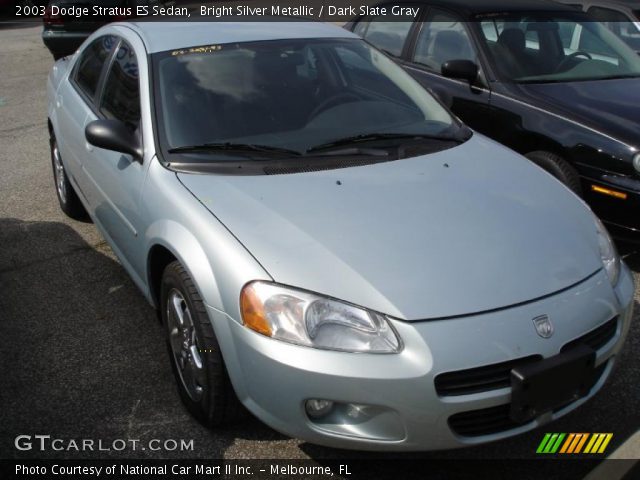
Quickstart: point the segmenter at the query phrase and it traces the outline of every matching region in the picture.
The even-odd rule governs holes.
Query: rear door
[[[77,191],[87,202],[92,203],[87,196],[86,177],[83,171],[83,162],[87,156],[86,141],[84,135],[84,126],[89,115],[96,111],[96,97],[98,93],[103,75],[117,41],[116,37],[112,35],[104,35],[94,40],[81,51],[78,58],[71,71],[67,81],[62,82],[56,95],[55,104],[57,120],[54,132],[63,161],[73,184],[77,187]]]

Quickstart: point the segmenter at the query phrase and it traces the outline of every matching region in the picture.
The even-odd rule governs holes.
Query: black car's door
[[[401,62],[412,76],[435,93],[449,105],[455,114],[471,127],[481,132],[487,127],[491,92],[485,79],[482,67],[477,81],[472,85],[466,81],[443,77],[440,70],[444,63],[451,60],[470,60],[480,65],[480,57],[473,41],[470,26],[456,13],[437,8],[427,8],[423,13],[423,20],[419,22],[405,51]]]

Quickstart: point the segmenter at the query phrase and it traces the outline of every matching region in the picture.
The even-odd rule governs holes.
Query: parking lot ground
[[[73,221],[63,216],[56,202],[50,165],[46,119],[46,78],[53,61],[40,41],[40,28],[0,28],[0,367],[0,458],[126,458],[311,459],[320,463],[325,459],[359,459],[374,462],[381,459],[410,458],[428,463],[441,459],[459,461],[479,459],[536,459],[535,450],[545,432],[613,432],[609,453],[623,446],[626,457],[640,459],[640,441],[626,443],[640,428],[640,353],[639,296],[636,290],[636,312],[626,347],[618,358],[616,370],[603,390],[587,404],[553,424],[507,440],[462,450],[401,455],[341,451],[312,445],[280,435],[250,416],[238,425],[216,430],[205,429],[189,416],[181,405],[174,383],[160,325],[152,308],[146,303],[92,224]],[[49,434],[56,438],[125,439],[160,439],[193,440],[193,450],[83,451],[18,451],[13,442],[19,434]],[[552,462],[551,478],[582,478],[595,464],[576,462]],[[520,478],[542,478],[542,470],[528,468],[521,472],[517,462],[512,465]],[[639,255],[632,246],[623,249],[635,271],[640,271]]]

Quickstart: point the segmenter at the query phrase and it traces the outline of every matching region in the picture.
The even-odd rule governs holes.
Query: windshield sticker
[[[222,45],[211,45],[207,46],[195,47],[186,49],[176,50],[170,53],[173,56],[177,56],[189,54],[207,53],[211,53],[216,52],[222,50]]]

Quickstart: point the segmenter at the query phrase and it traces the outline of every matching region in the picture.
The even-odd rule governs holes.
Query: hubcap
[[[53,155],[54,171],[54,175],[55,179],[56,187],[59,197],[63,203],[66,203],[67,197],[66,176],[57,145],[54,143],[52,154]]]
[[[198,401],[202,398],[205,382],[205,375],[204,368],[198,345],[197,337],[191,314],[182,294],[177,289],[173,289],[169,292],[166,308],[170,344],[172,355],[184,389],[192,400]]]

